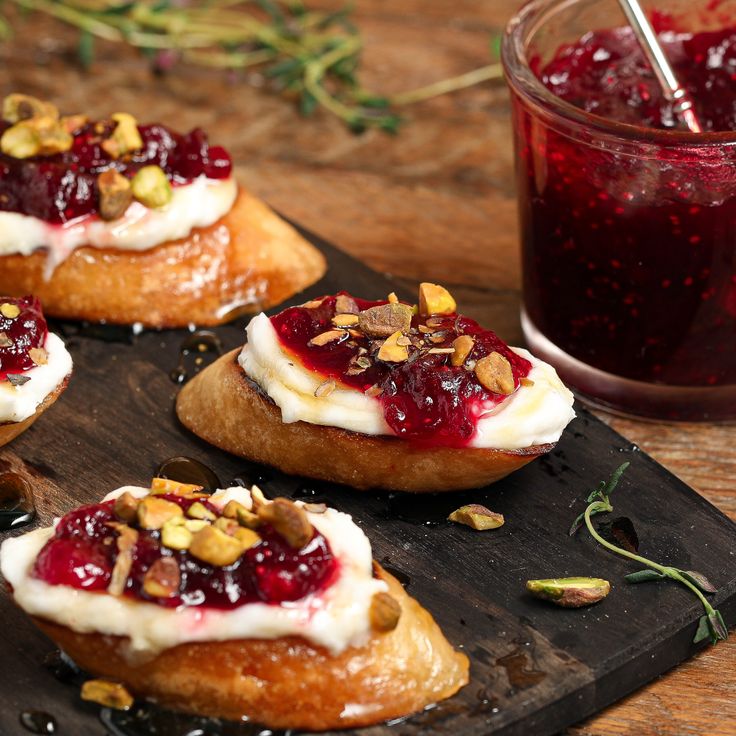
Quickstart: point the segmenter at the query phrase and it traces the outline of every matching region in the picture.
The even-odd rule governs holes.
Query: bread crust
[[[163,706],[203,715],[239,720],[243,716],[272,728],[322,730],[364,726],[416,712],[428,705],[451,696],[468,682],[468,657],[452,649],[430,614],[408,595],[394,578],[378,567],[378,574],[387,581],[392,596],[401,603],[402,613],[397,628],[386,634],[373,634],[367,644],[335,655],[296,636],[267,640],[250,639],[189,643],[167,649],[151,660],[133,663],[124,656],[128,639],[92,633],[77,633],[66,627],[34,617],[34,622],[88,673],[121,681],[137,696],[152,698]]]
[[[502,478],[555,446],[550,444],[509,451],[479,448],[422,447],[395,437],[374,436],[302,422],[282,423],[280,410],[245,374],[236,360],[240,350],[236,349],[218,359],[184,386],[177,397],[176,410],[180,421],[195,434],[219,448],[254,461],[274,466],[285,472],[348,485],[361,490],[376,488],[422,493],[482,487]]]
[[[127,324],[136,322],[155,328],[221,324],[244,312],[256,312],[274,306],[319,280],[326,270],[324,257],[266,205],[241,187],[232,209],[212,226],[194,229],[186,238],[167,242],[147,250],[102,249],[88,246],[77,248],[56,268],[48,280],[44,276],[47,259],[46,249],[38,250],[29,255],[13,254],[0,257],[0,293],[16,296],[32,293],[41,299],[46,314],[58,318]]]
[[[72,374],[68,374],[55,390],[48,394],[44,399],[37,407],[35,413],[26,419],[19,422],[10,422],[0,423],[0,447],[10,442],[31,426],[41,414],[53,404],[65,389]]]

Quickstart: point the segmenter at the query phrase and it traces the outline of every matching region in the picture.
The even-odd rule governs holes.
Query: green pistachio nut
[[[101,218],[108,221],[115,220],[123,215],[132,201],[133,197],[131,183],[127,178],[114,169],[109,169],[100,174],[97,179],[99,195],[99,212]]]
[[[38,155],[41,150],[41,141],[37,130],[30,126],[19,123],[5,130],[0,139],[0,149],[2,153],[17,159],[23,159],[32,157]]]
[[[127,113],[114,113],[112,119],[116,125],[109,137],[100,145],[112,158],[117,159],[128,153],[140,150],[144,145],[137,126],[137,120],[131,115]]]
[[[131,184],[134,197],[143,204],[151,208],[163,207],[171,201],[173,194],[171,185],[162,169],[154,164],[140,169],[133,178]]]
[[[610,583],[604,579],[584,577],[572,577],[568,578],[528,580],[526,584],[527,590],[535,597],[552,602],[562,607],[576,608],[591,605],[598,602],[607,596],[610,590]]]
[[[499,528],[505,521],[503,515],[492,511],[486,507],[479,504],[471,504],[458,508],[449,515],[448,520],[468,526],[479,531]]]
[[[14,124],[24,120],[41,117],[49,117],[58,121],[59,115],[58,109],[52,104],[26,94],[13,93],[5,97],[3,101],[2,112],[2,117],[4,121]]]

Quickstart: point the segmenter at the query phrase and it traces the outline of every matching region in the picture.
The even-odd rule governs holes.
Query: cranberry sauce
[[[220,609],[231,609],[250,602],[263,602],[271,604],[298,600],[329,585],[334,578],[338,564],[326,539],[315,529],[311,540],[301,550],[295,550],[267,524],[257,529],[261,540],[242,554],[233,564],[219,567],[202,562],[187,551],[162,547],[161,532],[138,529],[138,539],[133,551],[133,561],[124,592],[127,597],[154,602],[167,607],[185,606],[203,606]],[[43,547],[35,563],[32,575],[50,584],[69,586],[90,591],[104,592],[110,583],[117,555],[117,532],[109,524],[117,521],[113,512],[114,500],[98,504],[83,506],[67,514],[58,524],[53,538]],[[178,563],[181,580],[178,593],[168,598],[152,598],[142,589],[145,574],[155,561],[164,556],[171,556]],[[205,500],[164,494],[156,497],[179,504],[185,512],[196,500],[218,515],[220,510]]]
[[[15,212],[36,217],[51,223],[61,224],[82,216],[97,213],[99,198],[97,175],[112,167],[131,178],[142,166],[159,165],[174,185],[187,183],[201,175],[216,179],[229,177],[231,170],[231,158],[223,148],[209,145],[206,134],[200,129],[181,135],[160,124],[137,126],[143,142],[143,148],[114,161],[102,148],[101,143],[114,127],[109,123],[88,123],[74,133],[74,145],[68,152],[25,159],[17,159],[0,153],[0,211]],[[0,135],[10,125],[0,121]]]
[[[586,364],[621,377],[674,386],[716,386],[736,384],[736,248],[736,152],[725,146],[699,148],[675,140],[660,144],[642,134],[642,141],[613,142],[592,132],[566,134],[545,124],[517,98],[515,105],[519,160],[519,194],[523,244],[525,309],[534,327],[559,348]],[[536,70],[543,83],[557,95],[599,116],[655,128],[672,128],[676,121],[630,31],[615,29],[586,34],[578,43],[563,47],[549,63]],[[686,36],[665,33],[662,40],[680,78],[685,81],[698,105],[699,118],[707,130],[736,130],[736,29]]]
[[[519,388],[519,379],[529,374],[532,364],[512,351],[493,331],[483,329],[473,320],[456,314],[427,316],[416,315],[412,318],[408,361],[398,363],[385,362],[377,358],[377,344],[356,330],[322,346],[308,344],[314,337],[334,328],[331,321],[336,313],[336,297],[328,296],[316,307],[292,307],[271,318],[282,345],[309,369],[348,386],[376,396],[382,407],[387,424],[398,436],[415,442],[447,446],[466,446],[474,436],[479,415],[504,400],[507,396],[493,393],[481,385],[472,369],[475,362],[493,352],[498,352],[511,363],[515,389]],[[452,366],[449,353],[434,353],[429,350],[451,348],[454,339],[461,335],[470,335],[475,342],[468,360],[462,366]],[[387,303],[355,299],[358,308],[362,310]]]
[[[28,352],[34,348],[43,348],[48,331],[39,300],[34,296],[16,297],[0,297],[0,380],[6,379],[9,374],[18,374],[33,368],[35,364]]]

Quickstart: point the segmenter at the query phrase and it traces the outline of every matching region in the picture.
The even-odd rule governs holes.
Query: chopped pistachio
[[[359,316],[352,314],[337,314],[331,319],[333,326],[344,328],[351,327],[358,324],[359,320]]]
[[[461,366],[470,354],[475,344],[474,339],[468,335],[461,335],[454,339],[452,345],[455,349],[451,362],[453,366]]]
[[[309,542],[313,534],[313,529],[303,509],[292,501],[285,498],[278,498],[270,503],[262,506],[258,510],[258,516],[261,522],[271,525],[276,532],[294,549],[301,549]]]
[[[254,512],[257,512],[260,507],[270,502],[265,496],[262,491],[257,485],[252,485],[250,492],[252,503],[252,508]]]
[[[218,517],[213,523],[214,527],[222,531],[230,536],[234,536],[236,530],[240,527],[236,520],[223,517]]]
[[[202,490],[203,486],[183,483],[169,479],[156,477],[152,479],[151,490],[154,495],[169,494],[180,496],[185,496],[191,494],[195,494]]]
[[[610,583],[605,579],[582,577],[571,577],[569,578],[528,580],[526,584],[526,589],[536,597],[550,601],[560,606],[576,608],[593,604],[598,602],[607,596],[610,590]]]
[[[365,395],[374,398],[380,396],[383,392],[383,388],[375,384],[364,391]]]
[[[419,313],[423,315],[431,315],[454,314],[457,308],[456,302],[449,292],[443,287],[432,283],[422,282],[419,288]]]
[[[170,519],[183,516],[183,512],[181,508],[178,504],[153,496],[147,496],[141,500],[138,506],[137,511],[138,522],[141,528],[148,530],[156,530],[161,529],[165,522],[169,521]]]
[[[336,382],[332,379],[327,379],[318,386],[313,395],[317,398],[325,398],[334,392],[336,386]]]
[[[32,157],[38,155],[41,149],[41,143],[39,133],[32,127],[18,123],[9,128],[4,131],[0,140],[0,149],[4,154],[17,159],[23,159]]]
[[[478,360],[475,365],[475,374],[481,384],[491,392],[505,395],[509,395],[514,392],[515,388],[513,375],[511,366],[508,360],[499,353],[494,351],[489,355]]]
[[[369,611],[369,617],[372,628],[380,632],[387,632],[395,629],[398,624],[401,614],[401,606],[395,598],[386,592],[380,592],[373,595]]]
[[[138,540],[138,532],[125,524],[114,522],[109,522],[108,525],[117,531],[118,535],[116,539],[117,551],[118,551],[107,589],[107,592],[115,596],[120,596],[125,589],[133,561],[133,551]]]
[[[92,679],[84,682],[81,689],[81,698],[86,701],[94,702],[100,705],[118,710],[127,710],[131,708],[134,702],[134,698],[126,688],[122,684],[102,679]]]
[[[361,311],[359,315],[359,328],[365,335],[375,338],[386,338],[398,331],[403,332],[408,331],[411,325],[412,315],[411,307],[398,303],[389,303],[384,305],[377,306]]]
[[[20,309],[17,305],[6,302],[1,304],[0,305],[0,313],[4,317],[8,319],[14,319],[18,317],[20,313]]]
[[[78,131],[89,122],[88,116],[81,114],[74,114],[76,115],[62,116],[60,119],[60,124],[68,133],[73,134]]]
[[[305,503],[303,506],[304,510],[310,513],[317,514],[321,514],[326,513],[327,508],[326,504],[322,503]]]
[[[11,347],[14,343],[13,339],[9,337],[6,332],[2,331],[0,334],[0,348],[4,348]]]
[[[109,169],[98,175],[97,180],[99,195],[99,214],[102,219],[108,221],[116,220],[124,214],[133,200],[133,196],[130,181],[115,169]]]
[[[340,340],[349,334],[343,330],[328,330],[313,337],[308,343],[309,346],[322,346],[335,341]]]
[[[207,520],[211,521],[217,518],[214,513],[205,507],[203,503],[196,501],[187,509],[187,516],[193,519],[203,520]]]
[[[399,300],[395,292],[390,292],[387,297],[387,301],[392,304],[400,303],[399,302]]]
[[[202,519],[184,519],[183,522],[183,526],[188,530],[193,533],[200,531],[203,528],[209,525],[209,521]]]
[[[257,515],[248,509],[242,504],[235,500],[231,500],[226,505],[223,511],[223,515],[227,518],[235,519],[240,525],[254,530],[260,523]]]
[[[534,386],[534,382],[533,380],[528,378],[529,377],[521,377],[519,380],[521,386],[526,387],[530,387]]]
[[[478,504],[471,504],[460,507],[449,515],[448,520],[468,526],[476,530],[486,530],[498,528],[504,524],[504,516],[494,512],[482,505]]]
[[[31,348],[28,352],[29,356],[35,365],[46,365],[48,362],[48,355],[47,351],[43,348]]]
[[[150,165],[142,168],[136,173],[131,182],[132,191],[134,198],[149,208],[159,208],[168,204],[173,196],[173,191],[170,183],[165,173],[159,166]]]
[[[257,544],[261,541],[261,537],[254,531],[250,529],[242,527],[238,527],[234,532],[233,536],[240,541],[243,547],[243,551],[249,549]]]
[[[342,314],[358,314],[360,310],[354,299],[347,295],[341,294],[336,297],[336,305],[335,303],[336,312]]]
[[[58,120],[50,117],[39,117],[20,121],[4,131],[0,143],[0,148],[4,154],[17,158],[22,159],[40,155],[51,155],[69,150],[73,144],[73,138],[61,125]]]
[[[143,582],[143,589],[146,594],[155,598],[170,598],[178,593],[181,581],[181,575],[178,563],[171,557],[166,556],[156,559],[145,574]]]
[[[163,546],[175,550],[187,550],[191,544],[193,534],[191,529],[190,531],[183,522],[183,517],[174,517],[163,524],[161,531],[161,541]]]
[[[232,564],[239,558],[243,551],[242,543],[237,538],[230,536],[221,530],[213,526],[208,526],[194,534],[189,549],[190,554],[202,561],[215,566],[224,566]]]
[[[402,337],[402,333],[398,331],[387,338],[381,346],[377,354],[377,358],[385,362],[399,363],[408,360],[409,355],[407,346],[398,344],[398,340]]]
[[[3,120],[9,123],[14,124],[24,120],[41,117],[48,117],[54,119],[58,119],[59,115],[58,109],[51,103],[44,101],[32,96],[18,93],[12,93],[4,98],[3,102],[2,115]]]
[[[126,523],[132,523],[137,517],[137,511],[140,501],[129,492],[126,491],[116,498],[113,509],[116,517]]]
[[[324,297],[319,299],[311,300],[301,305],[303,308],[312,309],[316,308],[320,306],[324,300]]]
[[[101,145],[104,151],[114,159],[117,159],[128,153],[140,150],[143,146],[143,141],[138,130],[136,118],[126,113],[116,113],[112,115],[112,119],[116,124],[108,139],[104,140]]]

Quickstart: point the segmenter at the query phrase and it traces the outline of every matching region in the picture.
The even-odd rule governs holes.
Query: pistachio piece
[[[13,339],[9,337],[7,333],[3,331],[4,332],[0,332],[0,348],[4,348],[11,347],[14,343]]]
[[[610,590],[610,583],[604,579],[584,577],[572,577],[568,578],[528,580],[526,584],[527,590],[537,598],[550,601],[560,606],[565,607],[577,608],[593,604],[598,602],[607,596]]]
[[[127,710],[131,708],[134,702],[134,698],[126,688],[122,684],[102,679],[92,679],[84,682],[81,689],[81,698],[86,701],[94,702],[106,707],[108,707],[118,710]]]
[[[375,384],[365,390],[364,394],[370,397],[375,398],[379,396],[383,393],[383,388]]]
[[[312,338],[308,343],[309,346],[322,346],[335,341],[340,340],[349,334],[343,330],[329,330],[319,334]]]
[[[387,301],[391,304],[395,304],[399,303],[399,300],[395,292],[390,292],[387,297]]]
[[[314,396],[317,398],[325,398],[334,392],[336,386],[336,382],[332,379],[327,379],[318,386],[314,392]]]
[[[223,517],[219,517],[214,521],[213,526],[230,536],[235,536],[235,533],[240,527],[236,520]]]
[[[470,335],[461,335],[453,340],[452,345],[455,351],[451,359],[451,364],[454,366],[461,366],[465,361],[473,349],[475,341]]]
[[[457,306],[454,299],[451,295],[444,287],[426,282],[422,282],[419,287],[419,314],[426,315],[451,314],[456,312]]]
[[[319,299],[311,300],[301,305],[303,308],[312,309],[316,308],[320,306],[324,300],[324,297]]]
[[[48,355],[47,351],[43,348],[31,348],[28,352],[29,356],[35,365],[46,365],[48,362]]]
[[[477,361],[475,367],[475,374],[478,380],[485,388],[494,393],[509,395],[514,392],[515,388],[513,375],[510,363],[506,358],[499,353],[494,351],[489,355],[482,358]]]
[[[232,564],[239,558],[243,551],[242,543],[234,537],[230,536],[221,530],[212,526],[207,526],[194,534],[189,549],[190,554],[203,562],[220,567]]]
[[[104,140],[101,145],[102,149],[115,160],[128,153],[136,151],[143,147],[143,142],[137,127],[137,121],[132,115],[125,113],[116,113],[112,115],[112,119],[116,124],[108,139]]]
[[[461,507],[454,511],[448,516],[448,520],[468,526],[476,530],[485,530],[498,528],[504,524],[504,516],[494,512],[482,505],[478,504],[469,504]]]
[[[233,534],[234,537],[239,540],[242,545],[244,551],[256,545],[261,541],[261,537],[253,530],[242,527],[238,527]]]
[[[128,208],[133,199],[130,181],[115,169],[109,169],[98,175],[97,180],[99,195],[99,213],[101,218],[107,221],[115,220],[122,216]]]
[[[336,303],[335,305],[336,313],[345,314],[358,314],[360,310],[357,304],[353,298],[344,294],[339,294],[336,298]]]
[[[170,183],[165,173],[159,166],[150,165],[141,168],[134,176],[131,182],[132,191],[134,198],[149,208],[158,208],[163,207],[169,203],[173,196],[173,191]]]
[[[235,519],[241,526],[251,529],[256,529],[260,522],[257,515],[248,509],[242,504],[235,500],[231,500],[226,505],[223,511],[223,515],[227,518]]]
[[[190,494],[195,494],[202,490],[203,486],[183,483],[166,478],[154,477],[151,484],[151,490],[154,495],[169,494],[180,496],[186,496]]]
[[[147,496],[140,501],[137,510],[137,516],[140,527],[147,530],[156,530],[161,529],[166,522],[173,518],[179,517],[183,517],[183,511],[179,505],[170,501],[152,496]]]
[[[12,93],[3,99],[2,117],[4,121],[14,124],[24,120],[41,117],[48,117],[54,119],[58,119],[59,113],[55,105],[32,96],[18,93]]]
[[[402,337],[402,331],[397,331],[388,337],[381,346],[377,354],[377,358],[385,362],[399,363],[408,360],[409,355],[407,346],[398,344],[399,339]]]
[[[182,517],[174,517],[163,524],[161,531],[161,542],[163,546],[175,550],[186,550],[190,547],[193,535],[193,530],[187,528]]]
[[[121,596],[126,586],[129,574],[132,567],[133,557],[133,551],[138,540],[138,532],[127,525],[109,521],[108,525],[119,533],[116,542],[118,552],[107,589],[107,592],[115,596]]]
[[[187,509],[187,516],[193,519],[213,521],[217,518],[215,514],[205,507],[203,503],[196,501]]]
[[[209,521],[201,519],[184,519],[183,524],[184,528],[193,533],[200,531],[203,528],[209,525]]]
[[[519,380],[521,386],[526,387],[530,387],[534,386],[534,382],[533,380],[528,378],[529,377],[521,377]]]
[[[17,159],[23,159],[32,157],[38,155],[41,149],[41,143],[39,133],[32,127],[19,123],[8,128],[4,131],[0,140],[0,149],[4,154]]]
[[[6,302],[1,304],[0,305],[0,314],[4,317],[8,319],[14,319],[18,317],[20,313],[20,309],[17,305]]]
[[[271,502],[266,498],[261,489],[257,486],[253,485],[250,491],[251,498],[252,502],[252,508],[255,513],[263,505]]]
[[[170,598],[178,593],[181,581],[181,575],[178,563],[171,557],[159,557],[150,567],[145,574],[143,582],[143,589],[146,594],[155,598]]]
[[[132,523],[137,517],[137,512],[139,500],[130,493],[126,491],[116,498],[113,509],[115,517],[126,523]]]
[[[258,516],[261,522],[271,525],[276,532],[294,549],[301,549],[309,542],[313,534],[313,528],[302,508],[287,498],[277,498],[271,503],[261,506],[258,510]]]
[[[332,324],[338,327],[344,328],[351,327],[359,323],[359,316],[352,314],[336,314],[332,319]]]
[[[89,122],[88,116],[81,114],[74,114],[76,115],[62,116],[60,119],[60,124],[68,133],[73,134],[78,131]]]
[[[397,303],[389,303],[361,311],[359,315],[359,328],[365,335],[375,338],[386,338],[398,331],[403,332],[408,331],[411,326],[412,310],[408,305]]]
[[[327,508],[326,504],[322,503],[305,503],[303,506],[304,510],[310,513],[317,514],[322,514],[326,513]]]
[[[395,598],[386,592],[380,592],[373,595],[369,611],[369,617],[372,628],[380,632],[387,632],[395,629],[398,624],[401,614],[401,606]]]

